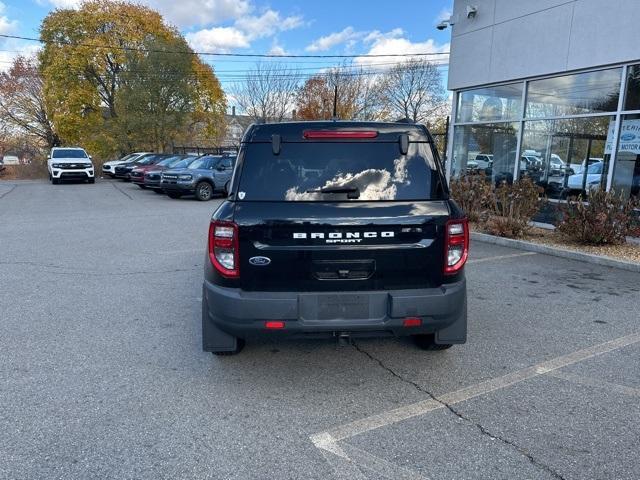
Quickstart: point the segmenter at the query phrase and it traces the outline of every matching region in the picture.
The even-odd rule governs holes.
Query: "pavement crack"
[[[9,190],[5,192],[1,193],[0,194],[0,199],[4,198],[6,196],[15,190],[17,186],[16,184],[13,184]]]
[[[553,468],[543,463],[518,444],[499,435],[492,433],[480,423],[464,415],[450,404],[435,395],[416,382],[405,377],[394,370],[372,354],[358,345],[353,339],[351,343],[358,352],[363,354],[376,363],[383,369],[399,380],[413,387],[418,391],[426,395],[434,401],[440,404],[459,419],[477,428],[481,434],[486,436],[493,440],[497,440],[515,450],[537,468],[548,473],[554,478],[560,480],[566,480],[561,474]]]
[[[115,189],[127,197],[128,199],[133,200],[133,197],[131,196],[126,192],[117,186],[116,185],[115,183],[110,183]]]

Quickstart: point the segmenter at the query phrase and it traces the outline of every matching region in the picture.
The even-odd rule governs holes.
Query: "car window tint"
[[[83,150],[75,149],[57,149],[59,150],[54,150],[52,154],[52,158],[87,158],[86,154]]]
[[[441,178],[432,155],[431,145],[427,143],[411,143],[407,155],[401,155],[398,143],[366,142],[307,142],[303,143],[284,143],[278,156],[273,155],[271,144],[260,143],[246,145],[239,187],[239,191],[244,193],[246,200],[271,201],[357,201],[422,200],[442,198]],[[321,189],[343,189],[340,193],[320,192]],[[345,189],[358,189],[359,196],[350,195]]]

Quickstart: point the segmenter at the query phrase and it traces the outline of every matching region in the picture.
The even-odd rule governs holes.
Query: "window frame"
[[[597,117],[615,117],[614,134],[609,168],[607,173],[606,186],[606,191],[610,191],[612,184],[616,163],[619,144],[620,128],[623,115],[640,115],[640,109],[624,110],[627,93],[629,67],[640,65],[640,61],[634,61],[569,71],[519,79],[512,79],[508,81],[491,83],[474,86],[470,88],[455,90],[452,96],[451,127],[448,133],[448,142],[446,154],[447,159],[453,159],[455,136],[455,129],[459,126],[474,126],[486,124],[519,123],[517,135],[516,160],[514,170],[514,179],[520,179],[520,160],[523,154],[522,149],[522,143],[526,121],[558,120]],[[607,112],[596,112],[562,116],[526,117],[527,96],[529,91],[529,84],[534,81],[555,78],[572,75],[615,69],[622,68],[619,90],[617,109]],[[523,82],[522,97],[519,112],[519,117],[507,120],[473,121],[457,121],[458,109],[462,94],[469,91],[515,84]],[[452,161],[447,161],[446,168],[447,185],[451,179]]]

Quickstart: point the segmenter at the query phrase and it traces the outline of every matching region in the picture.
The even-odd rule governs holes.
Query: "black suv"
[[[423,125],[400,123],[346,122],[294,122],[250,126],[243,139],[227,198],[213,214],[209,231],[202,300],[203,349],[220,355],[240,352],[246,339],[270,335],[299,337],[414,336],[417,344],[424,349],[444,349],[467,340],[467,299],[464,267],[468,255],[469,235],[467,220],[458,206],[450,199],[443,171],[431,135]]]

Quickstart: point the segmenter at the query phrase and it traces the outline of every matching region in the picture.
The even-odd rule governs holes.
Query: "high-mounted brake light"
[[[451,220],[447,222],[445,233],[445,262],[444,271],[445,275],[451,275],[460,271],[467,261],[469,249],[469,234],[468,221],[466,218],[459,220]]]
[[[218,221],[213,220],[210,225],[208,243],[209,257],[213,266],[220,275],[227,278],[239,278],[239,257],[238,234],[238,228],[235,223]]]
[[[356,130],[352,131],[342,130],[305,130],[302,136],[306,139],[364,139],[375,138],[378,136],[378,132],[373,130]]]

